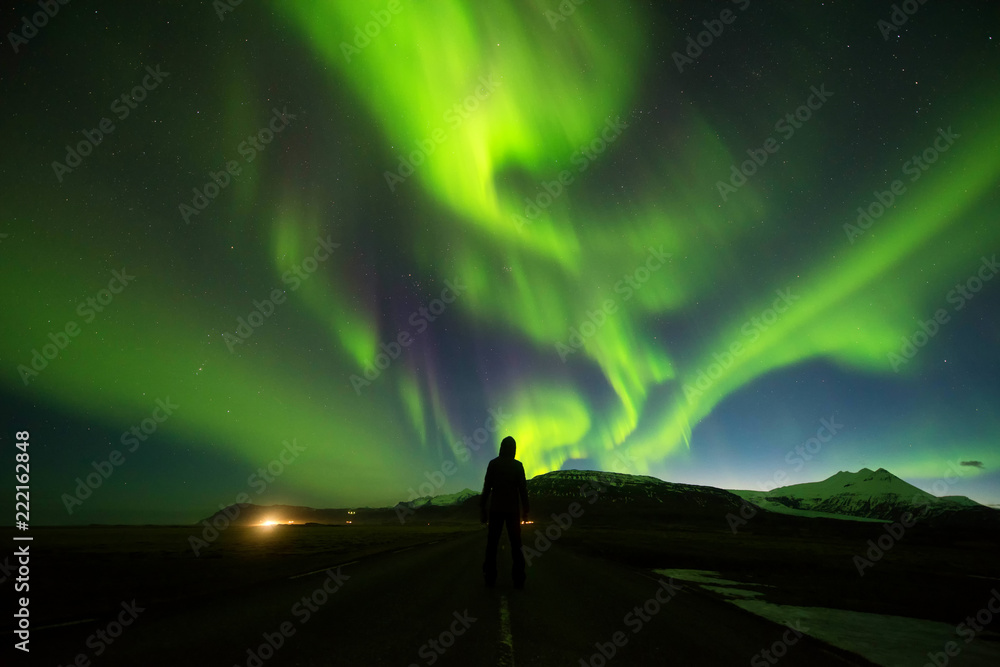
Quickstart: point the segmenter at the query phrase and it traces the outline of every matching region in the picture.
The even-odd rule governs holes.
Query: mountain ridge
[[[969,509],[989,509],[964,496],[937,497],[907,482],[883,468],[874,469],[862,468],[858,472],[840,471],[824,480],[788,485],[767,491],[741,490],[732,491],[743,499],[765,509],[782,513],[813,516],[817,513],[825,516],[836,515],[858,519],[898,520],[903,513],[934,517]]]
[[[592,523],[623,525],[674,522],[714,522],[751,505],[771,514],[856,521],[897,521],[906,511],[918,517],[979,525],[983,522],[1000,522],[1000,512],[962,496],[935,497],[883,469],[861,468],[858,472],[840,471],[823,480],[784,486],[769,491],[735,490],[666,481],[652,476],[587,470],[560,470],[537,475],[527,481],[532,516],[543,517],[563,512],[576,501]],[[404,524],[413,519],[429,522],[478,520],[479,493],[467,488],[458,492],[397,502],[393,507],[320,509],[286,505],[230,505],[204,520],[211,522],[222,516],[236,525],[260,525],[274,523],[345,525],[363,523]]]

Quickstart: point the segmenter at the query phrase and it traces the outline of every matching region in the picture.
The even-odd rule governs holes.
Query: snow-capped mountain
[[[462,504],[468,499],[479,495],[480,494],[467,488],[456,493],[433,496],[426,496],[414,499],[414,500],[401,503],[415,509],[426,506],[432,506],[441,507],[458,505]]]
[[[935,517],[960,511],[986,509],[985,507],[963,496],[936,497],[908,483],[884,469],[872,470],[863,468],[857,472],[841,471],[822,481],[784,486],[768,491],[736,490],[732,492],[758,506],[775,512],[811,516],[836,516],[897,521],[906,511],[917,517]]]
[[[734,515],[745,516],[747,502],[772,513],[769,520],[784,520],[779,515],[872,521],[899,521],[907,511],[926,524],[945,524],[957,528],[1000,527],[1000,512],[961,496],[934,497],[881,468],[875,471],[865,468],[857,472],[839,472],[826,480],[786,486],[767,491],[739,490],[731,491],[712,487],[668,482],[649,476],[578,470],[562,470],[539,475],[527,481],[531,518],[545,522],[555,515],[564,515],[576,503],[580,512],[574,523],[595,525],[638,526],[693,523],[728,528],[728,519]],[[457,493],[423,497],[382,508],[326,509],[290,506],[231,505],[205,520],[242,525],[277,523],[344,525],[437,522],[479,522],[479,494],[467,488]]]
[[[561,470],[536,476],[526,482],[533,515],[548,515],[551,511],[564,512],[571,502],[578,501],[592,520],[602,520],[617,523],[628,522],[669,521],[689,519],[707,519],[722,522],[727,514],[739,510],[744,502],[732,492],[712,487],[667,482],[650,476],[595,471]]]

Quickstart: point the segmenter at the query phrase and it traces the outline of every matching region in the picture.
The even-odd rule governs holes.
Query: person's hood
[[[503,441],[500,446],[499,457],[508,458],[514,458],[516,451],[516,443],[509,441]]]

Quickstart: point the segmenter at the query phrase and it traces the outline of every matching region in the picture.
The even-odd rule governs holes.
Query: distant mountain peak
[[[929,512],[936,514],[979,506],[968,498],[956,497],[939,498],[913,485],[881,467],[874,471],[866,467],[855,472],[840,471],[824,480],[790,485],[766,491],[735,491],[743,498],[775,511],[791,510],[795,512],[818,512],[881,520],[897,520],[905,513]]]
[[[864,466],[855,472],[849,471],[840,471],[829,477],[826,481],[837,479],[883,479],[887,480],[896,479],[902,481],[900,478],[884,468],[880,467],[874,470]]]

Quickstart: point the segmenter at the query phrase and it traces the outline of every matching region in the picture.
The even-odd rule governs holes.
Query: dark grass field
[[[110,526],[33,528],[31,547],[31,609],[36,627],[101,615],[119,607],[122,601],[136,599],[149,604],[211,596],[274,579],[323,568],[369,555],[442,539],[479,528],[476,524],[440,526],[415,525],[397,526],[233,526],[221,532],[218,538],[196,556],[190,544],[191,536],[201,536],[202,526]]]
[[[571,528],[560,537],[560,542],[574,549],[641,568],[695,569],[718,572],[721,578],[760,586],[769,602],[787,605],[824,607],[926,619],[955,624],[983,605],[991,590],[1000,586],[1000,546],[996,536],[974,536],[964,539],[928,532],[905,534],[859,575],[854,556],[868,559],[869,539],[877,540],[884,532],[883,524],[837,522],[807,536],[743,531],[735,535],[731,531],[685,526],[665,526],[654,530],[633,528],[599,527]]]
[[[938,532],[910,530],[859,575],[854,556],[868,557],[869,541],[885,533],[881,524],[821,521],[809,524],[808,534],[776,524],[751,525],[734,535],[730,530],[683,524],[668,524],[651,527],[576,524],[565,530],[552,531],[561,546],[645,570],[664,568],[715,571],[724,579],[763,586],[767,601],[788,605],[828,607],[956,623],[983,604],[991,589],[1000,586],[1000,549],[996,535],[975,535],[959,538]],[[190,537],[200,535],[201,526],[36,528],[32,545],[32,606],[36,626],[99,615],[134,597],[151,603],[208,596],[347,562],[361,557],[484,530],[475,521],[435,525],[315,526],[231,527],[195,556]],[[540,519],[523,534],[527,547],[544,548],[546,521]],[[470,554],[470,561],[478,561],[479,553]]]

